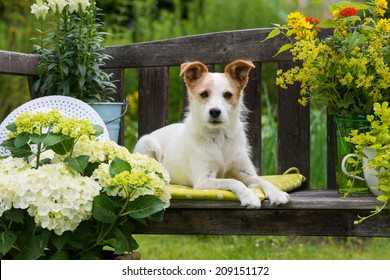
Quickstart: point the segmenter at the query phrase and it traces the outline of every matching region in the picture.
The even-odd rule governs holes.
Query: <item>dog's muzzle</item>
[[[219,118],[221,114],[221,110],[217,108],[212,108],[209,110],[209,114],[211,118],[210,119],[210,123],[214,124],[218,124],[222,122],[221,121]]]

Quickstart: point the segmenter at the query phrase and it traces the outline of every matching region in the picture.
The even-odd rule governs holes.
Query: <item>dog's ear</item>
[[[183,63],[181,66],[181,70],[180,75],[184,77],[185,82],[188,83],[195,81],[199,79],[209,72],[207,66],[202,63],[198,61],[193,62]]]
[[[226,75],[227,75],[233,80],[239,83],[240,87],[243,89],[246,85],[247,84],[249,71],[253,68],[255,68],[254,64],[250,61],[244,60],[236,60],[226,66],[224,71]]]

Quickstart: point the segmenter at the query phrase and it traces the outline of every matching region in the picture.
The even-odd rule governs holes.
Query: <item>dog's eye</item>
[[[225,92],[223,95],[224,98],[228,100],[232,98],[233,94],[230,92]]]
[[[206,91],[205,91],[200,94],[201,98],[203,98],[204,99],[209,97],[209,93]]]

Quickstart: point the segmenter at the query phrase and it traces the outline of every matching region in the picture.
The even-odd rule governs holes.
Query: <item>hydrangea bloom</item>
[[[26,209],[28,214],[33,217],[37,225],[52,231],[59,235],[66,231],[73,231],[83,221],[91,217],[94,198],[99,195],[102,188],[110,186],[106,193],[110,196],[120,196],[131,201],[143,195],[154,195],[158,197],[165,203],[165,207],[169,206],[170,195],[169,188],[169,176],[166,170],[156,160],[137,154],[132,154],[125,148],[112,141],[99,141],[90,136],[95,133],[91,122],[62,116],[56,109],[46,113],[22,114],[16,117],[14,137],[22,133],[33,135],[37,134],[46,139],[61,133],[67,141],[72,140],[72,152],[63,154],[58,153],[42,144],[32,156],[28,159],[11,156],[0,160],[0,218],[9,208]],[[82,171],[72,168],[68,160],[82,157],[95,165],[95,170],[91,176],[84,176]],[[131,169],[111,176],[110,169],[110,164],[118,158],[130,165]],[[37,145],[36,143],[27,141],[28,145]]]

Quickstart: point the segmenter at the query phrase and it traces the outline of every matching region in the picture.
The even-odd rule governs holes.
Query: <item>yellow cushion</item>
[[[187,186],[175,185],[171,185],[170,189],[171,191],[172,199],[180,199],[215,200],[227,200],[234,201],[238,200],[237,196],[233,193],[229,191],[223,190],[196,190],[192,188]],[[300,187],[305,178],[303,175],[299,174],[299,170],[295,168],[291,168],[282,175],[261,176],[261,178],[271,183],[280,189],[284,191],[289,192],[296,189]],[[262,191],[258,189],[254,189],[253,192],[256,193],[261,200],[265,199],[265,195]],[[293,171],[298,173],[289,173]]]

